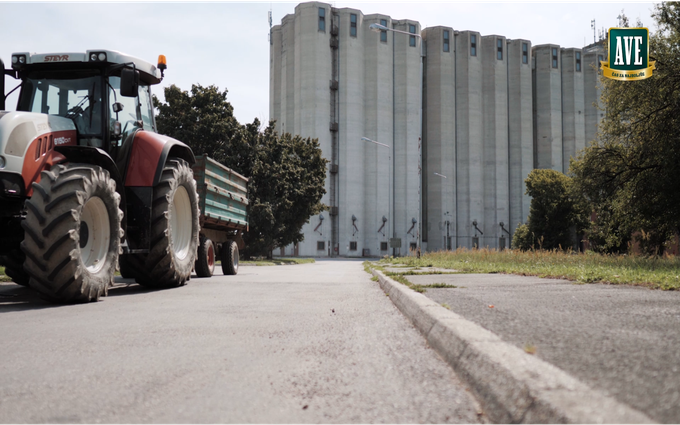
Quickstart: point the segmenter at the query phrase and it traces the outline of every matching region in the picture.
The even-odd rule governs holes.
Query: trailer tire
[[[128,260],[127,255],[120,255],[118,260],[119,264],[119,271],[122,278],[129,279],[134,278],[135,274],[134,273],[134,268]]]
[[[131,270],[139,284],[150,287],[161,288],[169,288],[184,285],[190,278],[194,266],[199,234],[199,212],[197,190],[192,170],[184,159],[172,158],[167,161],[158,184],[154,187],[153,194],[151,225],[151,244],[149,253],[130,255]]]
[[[199,241],[197,256],[195,264],[195,269],[197,277],[210,277],[213,275],[215,267],[215,250],[213,242],[208,238],[202,235],[201,234]]]
[[[238,273],[239,263],[239,250],[237,245],[235,241],[228,241],[222,245],[221,254],[221,262],[222,270],[224,275],[235,275]]]
[[[45,298],[54,302],[67,303],[97,301],[101,295],[107,295],[109,286],[113,284],[122,235],[121,222],[124,213],[119,208],[120,196],[116,191],[116,184],[105,169],[95,165],[74,163],[63,165],[57,165],[48,171],[42,171],[40,183],[33,183],[33,196],[26,202],[27,216],[22,223],[25,233],[21,248],[25,255],[24,269],[30,277],[29,286],[37,291]]]
[[[28,286],[30,277],[23,269],[23,264],[25,260],[25,256],[20,249],[12,249],[7,255],[3,256],[5,265],[5,274],[12,279],[13,282],[22,286]]]

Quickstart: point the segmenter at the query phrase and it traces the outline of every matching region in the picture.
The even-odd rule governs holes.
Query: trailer
[[[214,273],[216,258],[220,258],[223,275],[234,275],[238,273],[239,259],[239,249],[244,249],[243,232],[248,231],[247,210],[247,187],[248,179],[205,155],[196,157],[196,161],[192,168],[197,185],[197,191],[199,199],[200,227],[201,227],[195,267],[197,277],[210,277]]]

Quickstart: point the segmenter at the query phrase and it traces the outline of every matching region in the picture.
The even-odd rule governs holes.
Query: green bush
[[[519,249],[525,251],[532,249],[534,246],[534,240],[533,233],[530,232],[527,224],[520,224],[516,229],[514,233],[511,245],[513,249]]]

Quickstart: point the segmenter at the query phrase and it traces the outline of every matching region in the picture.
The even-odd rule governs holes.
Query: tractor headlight
[[[107,55],[106,57],[106,53],[102,52],[91,52],[90,55],[89,60],[92,62],[102,62],[106,61]]]
[[[19,67],[26,64],[27,63],[26,56],[27,55],[13,55],[12,58],[12,64],[14,68]]]

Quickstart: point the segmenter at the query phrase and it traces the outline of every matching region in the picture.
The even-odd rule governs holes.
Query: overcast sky
[[[209,2],[199,3],[171,2],[136,3],[132,2],[106,3],[11,3],[0,0],[0,57],[8,68],[12,52],[28,51],[41,53],[82,52],[88,49],[102,49],[117,50],[155,63],[159,54],[166,54],[168,67],[164,81],[151,90],[162,98],[162,87],[174,84],[187,91],[192,84],[213,85],[229,90],[228,99],[234,107],[235,115],[243,125],[258,118],[264,123],[268,118],[269,73],[268,12],[272,11],[274,26],[287,14],[293,13],[297,2]],[[651,17],[653,3],[629,3],[623,2],[537,3],[379,2],[337,2],[328,2],[338,8],[350,7],[361,10],[364,14],[381,13],[396,19],[412,19],[420,22],[422,27],[445,25],[458,30],[475,30],[484,35],[498,34],[511,38],[529,39],[534,44],[554,43],[566,47],[582,47],[593,42],[591,20],[595,19],[598,31],[617,26],[617,17],[623,9],[633,25],[638,17],[653,32],[654,28]],[[14,109],[16,99],[13,95],[8,101],[7,109]],[[17,84],[9,76],[6,80],[8,91]]]

